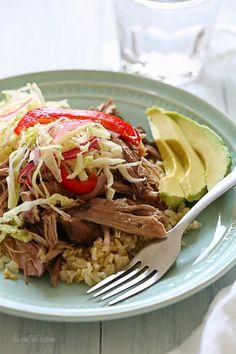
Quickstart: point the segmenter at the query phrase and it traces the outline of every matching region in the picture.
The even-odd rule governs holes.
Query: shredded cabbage
[[[93,123],[88,125],[88,129],[90,133],[91,137],[92,136],[98,137],[105,140],[106,139],[110,139],[110,135],[109,131],[105,129],[102,125],[97,123]]]
[[[68,179],[73,179],[79,176],[81,176],[81,174],[88,166],[89,168],[93,160],[93,156],[87,156],[83,158],[82,154],[78,154],[76,160],[75,169],[74,167],[74,172],[68,176]],[[82,176],[82,179],[80,177],[80,181],[81,180],[84,180]],[[87,173],[86,176],[85,181],[87,178]]]
[[[19,199],[20,191],[19,184],[17,181],[17,175],[19,171],[21,164],[27,156],[26,152],[28,151],[27,147],[20,147],[19,149],[11,153],[9,159],[9,170],[8,177],[6,178],[8,189],[8,209],[14,208],[17,204]]]
[[[62,181],[60,169],[58,165],[58,163],[55,157],[55,152],[52,146],[52,149],[49,149],[42,151],[41,158],[42,160],[51,172],[57,181],[60,182]]]
[[[20,137],[14,133],[14,129],[17,124],[24,115],[25,113],[34,108],[42,107],[46,106],[63,107],[68,108],[69,106],[66,100],[55,102],[54,101],[46,102],[39,88],[35,83],[31,84],[30,83],[25,86],[17,90],[8,90],[2,91],[4,98],[1,103],[0,110],[0,163],[6,160],[19,141]]]
[[[107,178],[107,198],[108,200],[112,200],[115,194],[115,190],[112,187],[114,180],[113,175],[108,167],[109,166],[104,166],[103,170],[106,178]]]
[[[37,197],[42,196],[43,198],[44,194],[43,193],[38,186],[37,181],[37,177],[39,176],[40,170],[43,164],[43,160],[41,159],[39,162],[38,167],[37,165],[36,169],[33,174],[32,179],[32,186],[34,189],[35,194]]]
[[[28,162],[33,161],[36,166],[32,176],[32,184],[37,198],[48,196],[49,194],[47,189],[43,182],[40,169],[45,165],[59,183],[62,182],[60,167],[63,160],[63,153],[69,151],[74,148],[79,148],[80,152],[72,161],[66,161],[70,171],[68,179],[72,179],[77,178],[83,181],[87,180],[89,174],[94,172],[98,174],[102,171],[109,179],[106,186],[107,190],[107,197],[112,199],[114,195],[114,191],[112,188],[111,178],[112,172],[107,171],[112,168],[117,168],[128,181],[135,183],[141,179],[133,179],[129,176],[125,160],[123,156],[123,151],[120,145],[112,141],[110,132],[100,124],[95,122],[90,122],[83,124],[79,124],[75,121],[73,122],[67,118],[61,116],[61,118],[46,125],[38,124],[22,132],[20,136],[18,145],[26,149],[30,150],[29,154]],[[33,84],[25,87],[20,90],[6,92],[8,103],[20,96],[22,100],[31,95],[31,105],[33,100],[39,107],[47,105],[38,87]],[[13,173],[11,170],[11,177],[8,181],[10,191],[9,206],[15,207],[19,198],[19,192],[15,178],[13,180]],[[90,148],[90,142],[96,137],[97,148]],[[16,170],[13,163],[11,169],[15,171],[14,178],[16,174]],[[40,179],[41,187],[37,186]],[[14,119],[15,125],[17,120]]]
[[[122,176],[128,181],[132,183],[137,183],[143,181],[145,181],[145,178],[135,178],[129,175],[128,171],[126,167],[118,167],[118,169]]]
[[[28,242],[32,240],[32,234],[28,231],[23,229],[19,229],[18,227],[6,224],[0,224],[0,242],[2,242],[8,234],[9,235],[16,239],[24,242]]]
[[[9,159],[9,172],[7,177],[8,209],[0,219],[0,241],[9,234],[13,237],[26,242],[32,239],[30,233],[22,229],[23,221],[20,214],[28,211],[37,206],[48,206],[64,217],[70,217],[62,208],[71,204],[74,200],[59,194],[50,195],[42,176],[46,169],[53,176],[58,183],[62,183],[61,164],[65,164],[69,171],[68,179],[78,179],[85,182],[91,173],[104,174],[106,178],[105,190],[107,199],[112,200],[115,194],[113,186],[114,180],[113,171],[118,170],[126,180],[132,183],[138,183],[146,178],[134,178],[129,173],[130,168],[140,165],[141,161],[126,163],[122,147],[111,139],[111,133],[102,124],[90,121],[83,123],[63,117],[48,124],[37,124],[23,131],[18,136],[14,132],[14,128],[26,112],[34,108],[47,107],[69,107],[66,100],[56,102],[52,101],[46,101],[37,85],[33,83],[16,90],[3,91],[4,99],[0,104],[0,163]],[[25,182],[33,189],[36,199],[32,201],[26,201],[18,205],[20,198],[21,183]],[[18,182],[18,175],[26,166],[26,177],[23,172],[23,182]],[[73,159],[66,158],[66,153],[70,154],[72,150]],[[73,155],[74,148],[77,154]],[[29,171],[27,168],[30,162]]]
[[[106,153],[111,155],[106,155],[109,156],[118,157],[122,156],[122,147],[119,145],[109,140],[104,140],[100,139],[99,141],[98,139],[98,143],[102,153],[101,152],[102,156]]]
[[[73,201],[73,199],[67,197],[56,193],[47,198],[41,198],[31,201],[26,201],[19,205],[4,213],[2,217],[0,217],[0,224],[3,223],[9,222],[17,219],[16,217],[22,212],[26,212],[30,210],[34,207],[37,206],[41,206],[45,205],[52,206],[61,205],[59,206],[64,207],[70,205]]]

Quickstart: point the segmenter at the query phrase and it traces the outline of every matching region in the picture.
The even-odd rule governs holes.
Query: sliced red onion
[[[97,137],[93,137],[90,141],[89,150],[90,150],[96,146],[98,141],[98,138]]]
[[[24,106],[28,105],[28,104],[32,99],[33,98],[29,98],[26,102],[22,103],[18,108],[13,111],[3,114],[0,115],[0,118],[4,118],[12,115],[16,113],[21,110]]]
[[[65,161],[75,159],[78,153],[82,151],[81,150],[79,147],[76,147],[63,153],[62,155]],[[97,142],[97,138],[95,137],[91,139],[86,141],[86,142],[81,143],[80,145],[84,146],[88,143],[90,143],[89,148],[89,150],[96,146]]]
[[[95,197],[102,191],[104,187],[106,182],[106,178],[104,174],[103,173],[97,177],[97,183],[93,191],[87,194],[83,195],[82,195],[78,198],[82,200],[87,200],[91,199]]]
[[[83,146],[84,146],[88,143],[90,143],[89,148],[90,149],[94,147],[97,143],[98,139],[97,137],[92,137],[94,138],[91,138],[88,140],[82,143],[79,144]]]
[[[74,120],[62,122],[59,123],[55,126],[50,129],[50,134],[53,138],[54,139],[54,143],[57,143],[64,134],[79,127],[80,126],[85,125],[94,121],[87,119],[85,120]]]
[[[63,128],[59,123],[58,125],[50,127],[49,131],[48,131],[50,135],[53,139],[63,130]]]
[[[64,159],[64,160],[68,160],[75,159],[77,155],[81,150],[78,146],[78,148],[76,147],[63,153],[62,155]]]
[[[32,167],[28,170],[26,175],[28,184],[31,186],[32,186],[32,174],[35,169],[35,166]]]
[[[32,184],[32,172],[35,168],[36,167],[33,162],[31,162],[29,163],[19,171],[19,174],[17,180],[19,183],[23,183],[25,182],[24,177],[26,177],[26,179],[29,185],[31,186]]]

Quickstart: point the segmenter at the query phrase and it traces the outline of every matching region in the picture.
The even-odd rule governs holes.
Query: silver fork
[[[182,236],[187,227],[196,217],[203,210],[211,203],[231,188],[236,185],[236,167],[232,172],[223,179],[216,185],[193,206],[189,211],[179,222],[174,228],[167,232],[166,238],[157,241],[145,247],[137,254],[126,268],[106,278],[91,288],[87,292],[88,294],[93,293],[93,297],[100,297],[100,300],[105,300],[120,294],[120,295],[108,302],[108,305],[113,305],[139,293],[151,286],[161,279],[161,278],[174,263],[181,249],[181,242]]]

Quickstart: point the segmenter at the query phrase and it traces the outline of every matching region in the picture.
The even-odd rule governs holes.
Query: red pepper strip
[[[15,128],[14,131],[18,136],[22,130],[23,130],[33,126],[38,123],[42,124],[46,124],[56,120],[62,117],[79,120],[90,119],[103,125],[105,128],[115,132],[125,139],[135,144],[139,144],[141,141],[141,136],[134,127],[127,122],[123,120],[116,116],[97,111],[83,110],[66,109],[60,108],[36,108],[26,113],[22,119],[19,122]]]
[[[67,190],[71,192],[79,195],[83,195],[92,192],[96,185],[97,181],[97,177],[95,173],[91,174],[86,181],[80,181],[77,179],[69,179],[67,178],[69,174],[63,164],[60,167],[61,174],[62,180],[62,184]]]

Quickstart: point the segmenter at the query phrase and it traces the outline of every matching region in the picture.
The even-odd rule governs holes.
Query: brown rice
[[[115,230],[111,236],[110,244],[106,244],[102,238],[98,237],[90,248],[75,247],[72,249],[68,249],[64,251],[63,256],[62,268],[59,274],[60,280],[68,284],[73,283],[79,283],[83,281],[90,286],[96,283],[127,265],[130,261],[150,240],[149,238],[145,238],[132,235],[128,235],[122,232]],[[9,256],[5,254],[0,250],[0,270],[3,270],[4,278],[15,280],[19,271],[17,263],[11,260]],[[183,203],[176,212],[171,209],[170,208],[164,211],[167,222],[165,226],[167,230],[173,228],[189,209]],[[187,230],[199,228],[201,224],[195,220],[188,228]]]
[[[127,235],[121,232],[116,231],[112,237],[109,245],[104,244],[103,238],[97,238],[90,249],[77,248],[70,250],[66,250],[63,254],[63,264],[60,273],[60,279],[68,284],[74,282],[78,283],[84,281],[90,286],[98,282],[107,276],[119,270],[130,262],[130,260],[151,240],[131,235]],[[178,221],[186,214],[189,209],[183,203],[176,212],[170,209],[165,210],[165,214],[167,219],[167,223],[166,227],[168,230],[175,226]],[[195,220],[188,228],[188,230],[192,229],[196,229],[200,227],[200,223]]]

